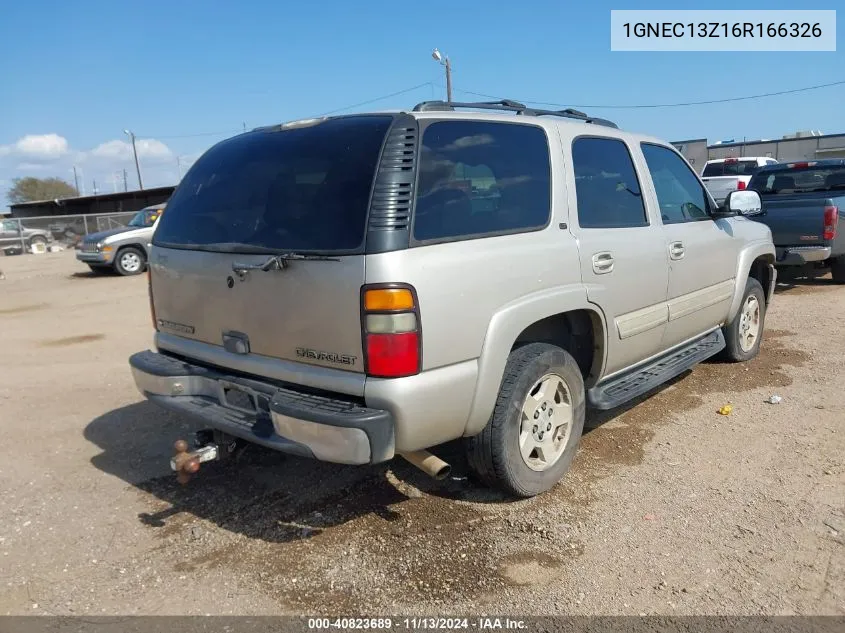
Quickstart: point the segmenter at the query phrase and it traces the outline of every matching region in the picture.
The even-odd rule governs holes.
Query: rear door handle
[[[600,252],[602,253],[597,253],[592,256],[592,267],[595,274],[606,274],[612,272],[614,267],[614,260],[610,252]]]
[[[683,258],[685,254],[685,250],[684,246],[682,242],[677,241],[669,244],[669,250],[670,258],[674,260],[679,260]]]

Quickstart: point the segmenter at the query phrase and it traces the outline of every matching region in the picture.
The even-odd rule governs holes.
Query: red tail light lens
[[[835,206],[827,206],[824,210],[824,221],[823,240],[831,240],[835,239],[837,232],[839,216],[839,209]]]
[[[746,188],[746,184],[744,181],[740,180],[739,180],[737,184],[737,189],[740,190],[745,190]]]
[[[383,378],[397,378],[418,374],[421,370],[421,331],[418,305],[415,291],[409,286],[396,284],[362,288],[361,314],[366,372],[368,376]]]
[[[419,334],[415,332],[396,334],[366,334],[366,348],[368,375],[376,377],[399,377],[413,375],[419,373]]]

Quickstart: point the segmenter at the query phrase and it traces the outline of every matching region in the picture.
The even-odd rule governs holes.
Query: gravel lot
[[[435,483],[401,461],[369,468],[328,466],[251,447],[237,464],[210,466],[185,488],[177,485],[168,465],[172,442],[194,430],[190,423],[144,402],[135,389],[126,363],[129,355],[152,344],[145,278],[94,277],[67,252],[0,258],[6,280],[0,280],[0,428],[5,439],[0,449],[0,614],[399,614],[495,612],[501,614],[845,614],[845,414],[841,364],[845,353],[845,290],[822,278],[781,284],[768,319],[761,357],[746,365],[705,364],[627,410],[587,417],[592,425],[568,478],[552,492],[534,500],[510,502],[471,483],[457,447],[447,446],[437,452],[453,462],[453,479]],[[715,413],[726,402],[734,406],[729,417]],[[763,402],[774,393],[784,398],[777,406]]]

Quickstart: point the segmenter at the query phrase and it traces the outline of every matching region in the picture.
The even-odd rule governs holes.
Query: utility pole
[[[180,158],[178,155],[176,158],[177,165],[178,179],[177,183],[181,181],[182,177],[181,166]]]
[[[93,186],[93,195],[97,195],[99,193],[98,190],[97,186],[96,181],[95,179],[92,180]]]
[[[143,191],[143,186],[141,172],[137,153],[136,142],[136,135],[131,131],[125,128],[124,133],[130,138],[132,146],[139,185],[139,189]]]
[[[78,178],[76,166],[74,164],[73,168],[74,180],[76,192],[76,196],[80,196],[80,192],[79,187]]]
[[[126,170],[124,167],[123,171],[123,175],[124,191],[127,192],[128,190],[128,179]]]
[[[447,100],[448,102],[452,102],[452,92],[451,69],[451,64],[448,55],[443,55],[436,47],[432,53],[433,59],[445,67],[446,80]]]

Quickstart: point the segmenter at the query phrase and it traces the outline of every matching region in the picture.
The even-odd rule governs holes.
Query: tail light
[[[740,180],[739,180],[737,184],[737,190],[745,190],[747,185],[746,184],[744,181]]]
[[[836,238],[839,216],[839,209],[835,206],[826,206],[824,210],[824,219],[823,240],[832,240]]]
[[[419,308],[415,290],[407,285],[397,283],[362,287],[361,315],[366,374],[370,377],[393,378],[415,375],[421,371],[421,332]]]
[[[147,266],[146,277],[147,275],[148,292],[150,311],[152,322],[153,327],[156,331],[158,330],[152,291],[151,282],[151,271],[149,266]]]

